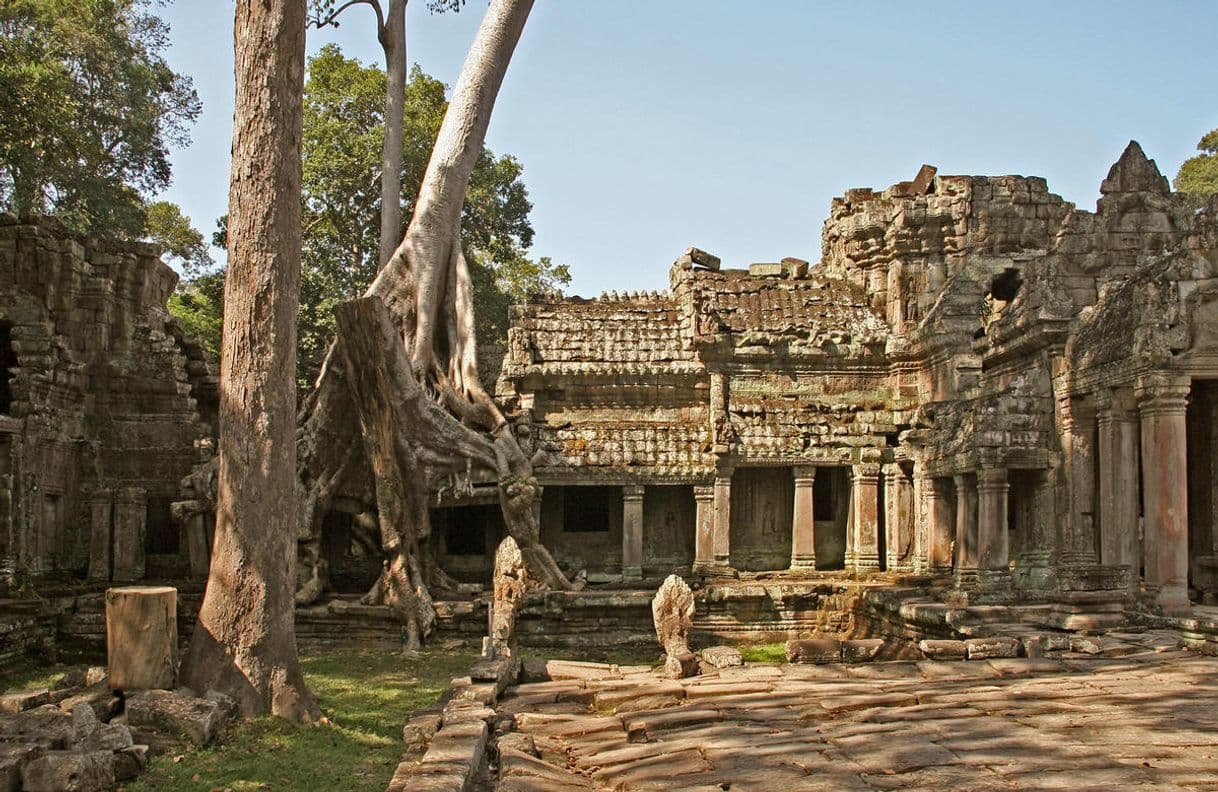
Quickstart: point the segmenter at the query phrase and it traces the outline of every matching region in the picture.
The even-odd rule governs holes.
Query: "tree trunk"
[[[220,373],[220,427],[216,526],[210,576],[184,670],[184,683],[200,692],[214,689],[232,696],[247,716],[270,712],[295,721],[315,721],[320,714],[299,667],[294,629],[295,513],[287,506],[295,496],[295,359],[301,240],[301,138],[306,0],[237,0],[234,35],[236,87],[228,233],[228,266]]]
[[[404,97],[407,73],[406,9],[408,0],[389,0],[384,24],[378,32],[386,63],[386,109],[381,178],[382,198],[378,266],[383,267],[395,249],[401,233],[401,190],[404,124]]]
[[[433,150],[414,215],[403,240],[362,299],[337,309],[341,353],[332,348],[301,417],[299,485],[302,525],[315,545],[321,523],[336,493],[352,483],[356,454],[371,466],[387,568],[365,600],[378,603],[394,598],[419,617],[419,634],[425,633],[429,607],[426,587],[441,575],[423,546],[428,536],[427,504],[437,474],[459,475],[475,468],[496,472],[505,522],[536,579],[553,588],[567,589],[570,585],[541,543],[533,509],[537,490],[531,468],[500,411],[478,382],[471,284],[460,244],[460,213],[472,169],[482,149],[491,109],[533,0],[492,0],[461,74]],[[358,415],[362,443],[349,428]]]

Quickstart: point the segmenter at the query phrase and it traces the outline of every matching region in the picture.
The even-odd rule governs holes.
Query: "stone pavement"
[[[862,665],[752,665],[679,681],[662,679],[648,668],[550,662],[551,681],[518,685],[499,704],[500,723],[514,722],[514,730],[499,738],[499,792],[638,789],[725,790],[1016,789],[1218,789],[1218,659],[1176,649],[1162,639],[1149,639],[1122,657],[1069,655],[1062,658],[943,662],[899,662]]]

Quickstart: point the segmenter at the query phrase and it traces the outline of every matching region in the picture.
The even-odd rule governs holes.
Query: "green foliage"
[[[187,130],[202,108],[189,78],[173,72],[162,56],[168,42],[168,26],[148,10],[153,0],[6,0],[0,4],[0,204],[12,211],[34,210],[54,213],[77,232],[132,238],[144,231],[144,198],[166,186],[170,181],[169,145],[187,143]]]
[[[176,264],[185,276],[192,278],[203,274],[214,267],[215,263],[202,234],[192,226],[190,219],[183,214],[177,205],[166,201],[156,201],[145,205],[146,216],[144,234],[146,239],[161,246],[167,263]]]
[[[1218,128],[1203,136],[1196,147],[1202,153],[1187,160],[1182,164],[1173,182],[1175,190],[1186,195],[1196,208],[1203,206],[1218,190]]]
[[[199,338],[204,344],[213,360],[219,359],[223,312],[224,271],[219,271],[202,275],[192,280],[180,283],[178,290],[169,298],[168,311],[181,320],[187,332]]]
[[[337,46],[327,45],[310,59],[304,99],[304,133],[302,150],[304,221],[298,363],[298,378],[303,388],[313,382],[334,329],[333,306],[361,295],[376,275],[380,224],[380,175],[384,120],[385,73],[380,69],[346,57]],[[502,336],[507,327],[507,307],[530,292],[561,287],[571,279],[567,267],[554,265],[547,259],[532,261],[525,255],[534,237],[528,215],[532,207],[522,180],[522,165],[514,158],[483,150],[473,173],[462,217],[463,244],[474,283],[478,338],[485,340]],[[414,67],[406,87],[402,177],[403,228],[411,216],[430,154],[447,106],[444,84]]]
[[[147,773],[125,788],[133,792],[226,789],[271,789],[384,790],[402,754],[402,727],[411,714],[437,700],[452,678],[466,674],[476,655],[470,651],[447,654],[427,651],[412,659],[396,653],[344,651],[301,658],[306,680],[331,724],[316,728],[301,728],[278,718],[266,717],[243,721],[223,736],[221,744],[175,756],[171,754],[156,758]]]

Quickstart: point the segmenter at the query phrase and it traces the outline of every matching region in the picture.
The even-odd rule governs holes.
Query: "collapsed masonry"
[[[1096,213],[1081,210],[1051,193],[1040,178],[937,176],[931,168],[882,192],[858,188],[835,200],[824,227],[822,261],[753,265],[748,271],[720,270],[718,259],[694,248],[673,265],[669,292],[531,301],[515,313],[498,389],[544,488],[540,508],[543,541],[564,565],[606,578],[636,579],[692,570],[709,575],[785,570],[950,574],[965,601],[1052,601],[1062,627],[1136,601],[1151,610],[1179,611],[1194,597],[1218,595],[1218,470],[1211,452],[1218,437],[1218,201],[1195,214],[1133,142],[1104,180]],[[475,509],[450,511],[445,559],[477,564],[496,539],[494,521]]]
[[[149,577],[184,577],[189,563],[186,543],[170,514],[170,504],[180,499],[180,480],[202,459],[214,428],[218,392],[203,349],[164,308],[178,278],[152,245],[95,243],[78,239],[51,217],[0,213],[0,596],[18,583],[41,577],[59,579],[68,571],[97,580],[135,581]]]

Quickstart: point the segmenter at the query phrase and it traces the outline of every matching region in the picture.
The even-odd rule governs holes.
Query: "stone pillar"
[[[976,579],[979,565],[978,552],[978,499],[976,487],[976,476],[972,474],[954,476],[956,500],[956,526],[954,566],[957,586],[971,585]]]
[[[924,477],[922,490],[927,503],[926,512],[929,523],[927,533],[928,540],[927,561],[929,572],[945,572],[951,570],[953,565],[952,546],[956,529],[949,481],[945,478],[936,478]]]
[[[1163,378],[1163,381],[1139,382],[1137,393],[1141,423],[1141,444],[1145,529],[1145,581],[1157,604],[1167,614],[1183,614],[1191,611],[1187,594],[1188,574],[1188,535],[1186,406],[1189,389],[1187,380]]]
[[[90,532],[88,578],[92,580],[109,580],[111,576],[112,556],[112,492],[108,489],[96,489],[89,495],[90,521]]]
[[[793,469],[794,479],[794,501],[793,508],[791,569],[815,570],[815,559],[814,494],[816,467],[797,467]]]
[[[642,580],[643,542],[643,505],[645,486],[623,486],[622,575],[624,580]]]
[[[890,463],[883,466],[885,488],[884,496],[887,569],[899,571],[913,571],[913,483],[899,463]]]
[[[1065,524],[1066,532],[1061,549],[1061,561],[1074,565],[1095,565],[1098,560],[1095,550],[1095,457],[1094,438],[1096,422],[1095,404],[1081,399],[1071,399],[1063,413],[1063,429],[1062,446],[1065,457],[1065,471],[1067,479],[1068,507]]]
[[[1124,566],[1129,568],[1131,582],[1137,582],[1140,556],[1138,525],[1139,459],[1137,418],[1130,405],[1131,394],[1119,391],[1106,395],[1098,404],[1097,420],[1099,431],[1097,458],[1099,466],[1099,494],[1100,564],[1107,566]]]
[[[977,478],[978,509],[977,528],[977,552],[978,568],[984,572],[1009,572],[1008,500],[1009,488],[1006,468],[987,468],[979,471]]]
[[[859,572],[879,570],[878,535],[878,489],[880,465],[872,463],[861,463],[854,466],[852,472],[851,506],[845,563],[847,568]]]
[[[710,570],[714,565],[714,497],[715,487],[706,485],[693,487],[696,509],[695,532],[694,572],[704,573]]]
[[[113,566],[112,579],[116,581],[136,581],[145,577],[145,538],[147,505],[146,490],[134,487],[117,490],[114,499],[113,524]]]
[[[712,549],[715,567],[722,569],[730,568],[731,483],[733,474],[729,468],[717,471],[713,487],[713,514]]]

